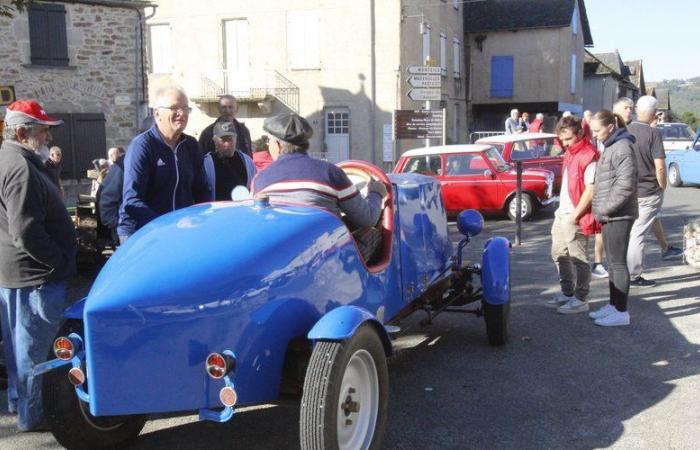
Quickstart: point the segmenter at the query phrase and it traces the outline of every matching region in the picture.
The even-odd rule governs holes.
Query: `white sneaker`
[[[596,325],[609,327],[612,326],[625,326],[630,324],[630,317],[628,312],[623,312],[615,311],[615,312],[604,317],[595,320],[594,322]]]
[[[615,307],[610,304],[608,304],[595,311],[589,313],[589,317],[592,319],[599,319],[607,316],[617,311]]]
[[[608,278],[609,276],[608,272],[602,264],[595,264],[594,268],[591,270],[591,274],[593,278],[601,279],[604,278]]]
[[[574,297],[566,303],[561,306],[556,311],[561,314],[574,314],[583,312],[587,312],[589,310],[589,306],[587,302],[582,301]]]
[[[575,297],[571,296],[566,296],[562,293],[558,293],[557,296],[545,302],[545,306],[549,308],[558,308],[569,301]]]

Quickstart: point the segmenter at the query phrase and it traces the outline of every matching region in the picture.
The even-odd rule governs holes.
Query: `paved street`
[[[658,281],[657,288],[631,290],[631,326],[609,329],[594,326],[586,315],[561,316],[541,305],[557,288],[557,275],[549,256],[549,229],[552,219],[552,210],[541,212],[534,221],[524,224],[524,245],[513,249],[513,305],[510,343],[503,349],[490,348],[486,343],[483,320],[465,315],[442,315],[426,330],[418,328],[402,333],[396,345],[400,349],[390,361],[390,412],[384,447],[394,449],[445,448],[625,448],[694,448],[700,440],[700,346],[700,272],[674,261],[662,261],[655,241],[648,248],[646,277]],[[242,409],[229,424],[198,423],[195,416],[162,418],[149,423],[134,447],[138,449],[297,448],[298,409],[292,404]],[[682,225],[690,216],[700,217],[699,188],[671,189],[667,195],[663,222],[671,241],[680,246]],[[16,434],[13,416],[0,412],[0,449],[59,448],[49,433]],[[470,248],[470,256],[477,259],[483,240],[496,233],[512,238],[515,225],[503,219],[489,219],[485,231]],[[594,280],[591,297],[595,307],[603,305],[607,295],[607,280]],[[404,323],[413,326],[424,316],[417,314]],[[0,393],[0,404],[5,405],[5,392]]]

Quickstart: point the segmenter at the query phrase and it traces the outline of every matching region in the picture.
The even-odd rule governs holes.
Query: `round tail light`
[[[75,351],[73,343],[69,338],[65,337],[59,337],[54,341],[53,348],[54,355],[59,359],[64,360],[69,360],[73,358]]]
[[[68,376],[70,383],[75,386],[81,386],[85,381],[85,376],[82,370],[78,367],[74,367],[69,370]]]
[[[219,353],[211,353],[206,360],[206,370],[209,375],[210,376],[215,379],[219,379],[223,377],[233,368],[234,364],[233,359],[227,355],[223,355]]]
[[[224,406],[231,407],[235,406],[237,402],[237,393],[232,387],[226,386],[220,390],[219,396],[220,400]]]

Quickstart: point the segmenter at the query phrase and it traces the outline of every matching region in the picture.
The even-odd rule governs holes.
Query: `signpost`
[[[394,113],[394,127],[395,139],[441,139],[443,136],[443,124],[444,114],[443,110],[396,110]]]
[[[441,89],[441,75],[413,75],[408,78],[407,82],[414,88],[434,88]]]
[[[410,74],[437,75],[441,75],[442,71],[441,67],[425,66],[414,66],[408,66],[408,73]]]
[[[413,88],[408,93],[408,97],[415,101],[439,101],[441,98],[441,90],[433,88]]]

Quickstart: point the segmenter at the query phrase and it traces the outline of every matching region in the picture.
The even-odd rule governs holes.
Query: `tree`
[[[696,117],[693,112],[687,112],[687,111],[682,114],[681,120],[685,123],[692,127],[694,129],[700,127],[700,118]]]
[[[8,1],[4,0],[0,0],[0,17],[7,17],[11,18],[17,13],[22,13],[29,5],[34,0],[12,0]]]

